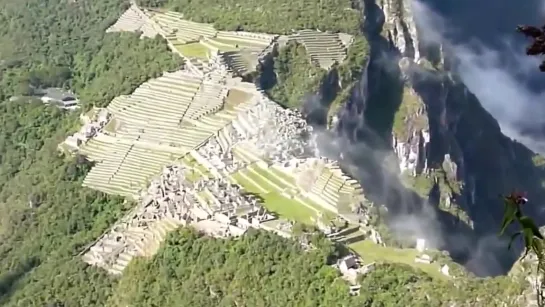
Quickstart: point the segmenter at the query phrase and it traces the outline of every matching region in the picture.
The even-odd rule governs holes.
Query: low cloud
[[[374,139],[381,139],[368,128],[362,115],[356,104],[361,106],[366,98],[366,84],[361,83],[356,98],[358,102],[350,105],[340,113],[341,125],[339,134],[316,128],[317,141],[321,155],[337,160],[341,160],[341,164],[361,182],[367,196],[377,204],[388,204],[389,208],[395,207],[396,213],[389,222],[392,230],[412,244],[417,237],[425,237],[430,247],[447,247],[454,253],[465,254],[470,248],[470,252],[464,262],[467,268],[479,275],[493,275],[505,272],[504,260],[495,252],[506,249],[506,242],[494,234],[475,240],[472,234],[448,231],[440,220],[439,212],[424,200],[418,197],[400,182],[397,161],[390,148],[378,148],[372,144]],[[482,104],[499,122],[503,133],[522,142],[534,150],[544,143],[538,131],[545,126],[545,92],[536,92],[530,89],[526,76],[537,73],[539,60],[524,56],[524,46],[519,46],[506,39],[503,45],[505,50],[498,52],[475,40],[469,40],[463,43],[450,39],[461,35],[455,26],[420,2],[413,1],[413,13],[420,32],[421,43],[440,43],[458,59],[457,71],[469,90],[478,97]],[[396,63],[386,53],[374,61],[394,71]],[[354,142],[356,133],[363,131],[367,139]],[[317,110],[322,106],[313,101]]]
[[[534,150],[544,152],[545,144],[545,91],[532,89],[530,85],[530,81],[537,71],[541,59],[525,56],[525,45],[518,43],[509,38],[502,39],[503,45],[501,52],[489,48],[477,40],[471,40],[461,43],[450,38],[455,36],[457,30],[455,24],[451,24],[444,18],[419,1],[413,1],[414,16],[420,32],[420,38],[423,43],[439,43],[446,47],[456,59],[458,64],[456,68],[457,72],[467,87],[479,100],[483,106],[499,123],[504,134],[523,143]]]

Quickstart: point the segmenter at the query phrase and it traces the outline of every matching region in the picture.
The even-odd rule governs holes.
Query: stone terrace
[[[212,24],[199,23],[185,20],[183,14],[177,12],[148,9],[141,9],[133,4],[108,31],[142,31],[144,36],[152,36],[159,34],[169,41],[171,48],[185,58],[206,61],[214,54],[218,54],[236,74],[243,75],[255,71],[257,63],[270,53],[277,44],[281,45],[290,40],[295,40],[305,46],[312,61],[324,69],[329,69],[336,63],[341,63],[346,57],[347,49],[352,42],[353,36],[343,33],[333,33],[310,30],[300,30],[289,36],[280,36],[262,33],[255,33],[240,31],[217,31]]]
[[[169,231],[189,223],[198,229],[214,236],[241,235],[250,227],[281,231],[267,223],[276,218],[260,206],[274,204],[256,197],[275,197],[276,206],[300,206],[316,216],[321,216],[325,210],[340,213],[342,205],[355,202],[352,198],[343,199],[344,195],[357,195],[361,189],[331,164],[326,165],[320,161],[306,191],[298,186],[295,179],[279,166],[304,156],[307,148],[313,148],[312,139],[300,138],[312,130],[297,111],[283,109],[256,89],[254,85],[215,70],[201,78],[186,71],[177,71],[145,83],[131,95],[116,97],[109,106],[108,124],[94,125],[93,135],[81,146],[79,151],[98,163],[85,178],[84,185],[109,193],[132,197],[138,201],[138,206],[86,250],[83,257],[87,263],[104,268],[113,274],[120,274],[133,256],[153,256]],[[151,187],[144,189],[150,180]]]
[[[326,209],[341,215],[346,218],[353,215],[351,205],[362,201],[363,194],[363,190],[360,184],[355,180],[345,174],[339,167],[336,161],[332,161],[324,158],[319,159],[313,158],[299,161],[287,167],[286,172],[293,173],[296,178],[297,186],[304,191],[307,197]]]
[[[254,197],[241,194],[240,187],[229,183],[223,179],[205,179],[192,183],[186,180],[184,174],[186,166],[180,165],[166,166],[161,175],[153,180],[146,194],[137,207],[117,223],[88,249],[83,256],[83,260],[88,263],[105,269],[112,274],[120,274],[128,264],[133,257],[141,256],[148,257],[155,253],[166,236],[171,231],[190,222],[193,226],[214,236],[242,235],[250,227],[258,227],[261,223],[275,218],[261,208]]]
[[[168,12],[148,11],[150,18],[159,26],[162,31],[162,35],[168,40],[175,40],[182,44],[198,41],[202,38],[213,37],[218,33],[213,26],[209,24],[200,23],[184,20],[182,14],[174,12]]]
[[[353,203],[352,197],[361,195],[363,191],[359,183],[355,180],[345,175],[340,169],[337,163],[331,163],[331,162],[324,165],[316,180],[312,186],[309,197],[319,203],[327,207],[335,208],[335,211],[339,213],[345,213],[350,211],[350,208],[346,208],[348,204]]]
[[[342,63],[346,56],[346,50],[348,46],[342,42],[347,40],[347,34],[342,34],[342,40],[340,34],[326,32],[322,32],[311,30],[302,30],[288,37],[288,40],[292,39],[304,45],[312,61],[314,62],[324,69],[328,69],[337,62],[338,63]]]
[[[139,205],[89,248],[83,256],[87,263],[104,268],[113,274],[120,274],[131,259],[137,256],[150,256],[154,254],[168,232],[180,226],[190,223],[198,229],[216,236],[241,235],[250,227],[260,227],[261,223],[275,218],[263,209],[255,197],[245,194],[240,186],[228,181],[227,169],[232,170],[232,166],[221,162],[234,144],[249,137],[237,137],[233,135],[232,127],[244,122],[245,115],[261,109],[266,119],[275,115],[274,109],[279,107],[267,99],[250,84],[241,82],[237,79],[230,79],[226,82],[230,88],[225,98],[223,109],[212,115],[203,116],[199,119],[181,118],[181,127],[190,133],[197,130],[208,131],[207,139],[187,153],[182,159],[174,159],[175,155],[156,146],[163,136],[157,135],[156,143],[135,140],[132,145],[126,144],[128,140],[134,139],[136,135],[128,135],[103,131],[92,138],[82,149],[91,159],[104,161],[94,167],[85,182],[92,188],[103,190],[114,185],[118,190],[109,192],[123,195],[124,190],[130,192],[130,183],[135,181],[142,186],[148,181],[152,181],[151,186],[140,194]],[[185,176],[196,171],[202,173],[197,164],[204,165],[209,176],[203,176],[195,180]],[[117,176],[123,177],[113,184],[106,181]],[[93,149],[102,146],[102,149],[85,150],[89,144],[94,144]],[[155,122],[158,131],[163,127],[160,122]],[[110,123],[120,119],[114,114]],[[107,161],[118,160],[118,164]],[[140,135],[147,133],[144,128]],[[103,130],[111,129],[106,126]],[[192,159],[196,163],[189,163]]]
[[[144,83],[130,95],[116,97],[107,108],[112,118],[106,126],[92,138],[80,146],[80,152],[86,155],[92,160],[98,162],[85,179],[84,185],[107,193],[123,195],[127,197],[138,198],[140,190],[146,186],[151,177],[159,173],[164,166],[181,157],[202,144],[235,118],[239,110],[243,109],[256,102],[249,98],[231,110],[222,110],[229,90],[222,82],[225,77],[216,71],[204,79],[185,71],[178,71]],[[247,93],[251,97],[255,94],[261,94],[254,89],[254,93]],[[235,84],[240,81],[233,80]]]
[[[106,32],[118,32],[123,31],[130,32],[134,32],[141,31],[143,37],[154,37],[160,33],[154,28],[149,19],[146,15],[137,5],[133,4],[129,9],[123,13],[120,17]]]
[[[141,9],[133,4],[107,32],[124,31],[144,31],[143,36],[152,36],[159,34],[167,40],[172,50],[188,60],[188,65],[203,66],[214,54],[221,58],[221,61],[228,63],[231,70],[239,75],[244,75],[255,71],[258,62],[272,51],[277,35],[239,31],[217,31],[211,24],[199,23],[185,20],[182,14],[174,12],[150,9]],[[199,60],[195,63],[194,59]]]

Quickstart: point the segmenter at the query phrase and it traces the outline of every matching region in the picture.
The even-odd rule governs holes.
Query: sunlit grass
[[[414,249],[401,249],[390,247],[386,247],[375,244],[369,240],[365,240],[349,245],[350,249],[351,248],[362,257],[365,263],[379,262],[402,263],[409,265],[422,270],[434,277],[439,278],[448,278],[441,273],[439,265],[435,263],[428,264],[415,262],[415,257],[419,255],[418,251]]]
[[[188,57],[193,58],[206,59],[209,53],[210,52],[208,48],[203,45],[199,43],[189,43],[191,44],[175,45],[175,46],[177,50],[185,56]]]
[[[279,216],[290,220],[308,224],[312,224],[311,218],[316,216],[315,212],[305,206],[296,200],[290,199],[283,196],[271,186],[264,182],[255,179],[257,178],[248,176],[263,188],[270,192],[265,193],[252,183],[241,175],[238,173],[233,175],[234,179],[247,191],[258,195],[263,199],[265,208],[278,214]]]

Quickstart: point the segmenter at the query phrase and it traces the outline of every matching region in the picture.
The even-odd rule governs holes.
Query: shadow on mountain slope
[[[15,291],[17,286],[17,282],[23,278],[26,274],[39,265],[39,260],[35,258],[31,258],[21,262],[15,269],[0,276],[0,302],[7,300],[14,290]]]
[[[464,183],[461,193],[454,198],[456,202],[466,213],[473,224],[473,229],[451,214],[437,208],[431,198],[425,200],[400,182],[397,162],[391,148],[391,136],[394,114],[401,104],[403,85],[397,63],[398,55],[388,41],[379,34],[384,20],[381,9],[371,0],[366,2],[366,23],[365,28],[371,48],[371,58],[368,70],[367,96],[354,95],[341,112],[336,137],[320,141],[324,155],[339,159],[339,153],[343,152],[342,167],[360,180],[369,199],[375,203],[388,205],[391,228],[411,239],[419,236],[427,238],[431,245],[448,250],[453,258],[478,275],[494,275],[506,273],[520,253],[520,249],[508,252],[504,241],[496,237],[503,209],[503,205],[499,196],[517,188],[528,192],[531,200],[544,199],[545,193],[542,184],[545,174],[543,169],[536,165],[535,155],[524,146],[504,136],[497,122],[481,105],[462,83],[445,72],[439,72],[432,78],[420,78],[414,76],[410,83],[426,105],[430,127],[430,147],[427,157],[429,167],[441,164],[446,154],[450,155],[458,167],[457,178]],[[545,223],[545,213],[535,204],[528,209],[540,224]]]

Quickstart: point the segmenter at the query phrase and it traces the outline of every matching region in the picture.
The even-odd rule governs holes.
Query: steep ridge
[[[447,49],[440,46],[419,46],[420,39],[409,1],[372,1],[365,1],[365,19],[364,26],[371,49],[371,58],[367,70],[350,100],[339,113],[340,121],[336,128],[350,146],[326,146],[333,154],[343,147],[344,167],[350,170],[368,190],[374,202],[387,204],[389,212],[389,225],[394,233],[403,233],[402,239],[424,236],[430,243],[450,251],[452,256],[478,275],[493,275],[507,272],[518,252],[510,253],[496,235],[503,210],[497,196],[516,188],[528,191],[532,199],[540,199],[544,194],[542,183],[543,169],[535,164],[539,159],[532,151],[502,134],[499,125],[455,74],[455,55],[449,55]],[[534,207],[531,211],[541,223],[544,215]]]

